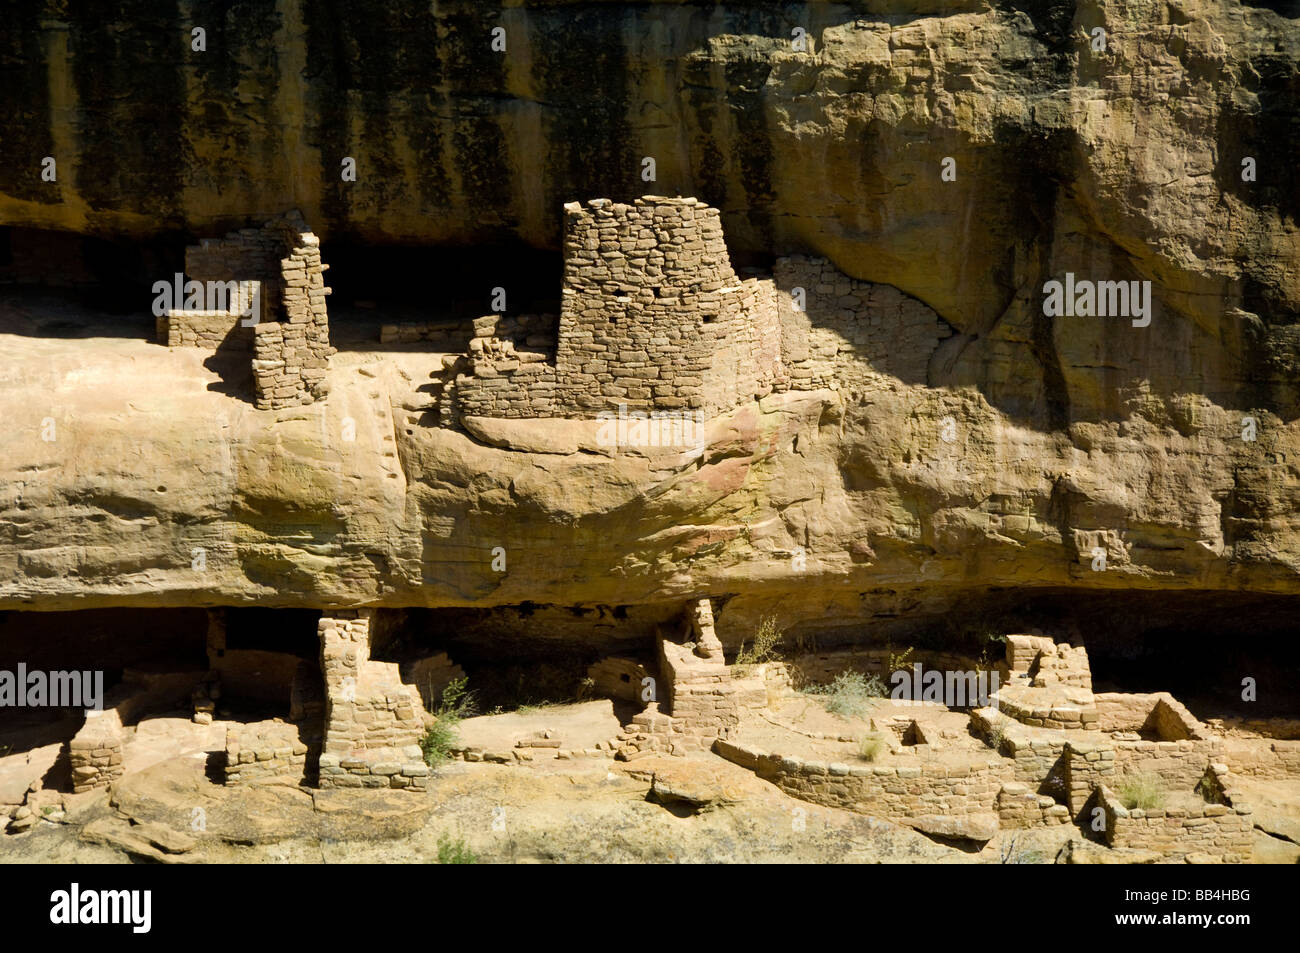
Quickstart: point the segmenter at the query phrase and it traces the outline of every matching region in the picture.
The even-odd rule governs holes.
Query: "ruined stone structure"
[[[590,417],[621,405],[640,411],[697,411],[707,417],[771,391],[779,375],[779,334],[772,283],[738,277],[730,264],[718,211],[691,198],[677,199],[647,196],[628,206],[602,199],[565,205],[565,262],[562,307],[554,362],[520,358],[512,345],[495,336],[471,342],[471,372],[456,382],[460,412],[470,416],[525,417]]]
[[[192,346],[218,351],[251,351],[256,402],[259,409],[273,409],[310,403],[327,393],[326,372],[331,354],[325,297],[330,293],[322,278],[328,266],[321,261],[319,241],[295,211],[257,228],[245,228],[222,239],[206,239],[186,250],[186,273],[191,281],[223,284],[227,307],[215,310],[173,309],[158,318],[158,341],[169,346]]]
[[[602,199],[565,205],[565,262],[562,311],[557,323],[549,316],[478,318],[468,352],[468,373],[455,377],[456,406],[464,417],[590,418],[621,407],[633,413],[691,413],[703,421],[767,393],[861,386],[886,374],[905,380],[924,381],[929,354],[953,331],[930,308],[892,288],[851,279],[822,258],[779,258],[772,278],[739,278],[730,263],[717,210],[691,198],[675,199],[647,196],[628,206]],[[448,340],[418,327],[400,330],[395,326],[383,330],[385,340]],[[852,373],[864,355],[871,359],[871,374]]]
[[[386,787],[424,790],[429,770],[423,759],[420,742],[424,734],[424,711],[418,690],[402,682],[397,664],[370,660],[370,626],[373,610],[340,610],[320,619],[321,663],[326,689],[324,749],[319,762],[321,787]]]

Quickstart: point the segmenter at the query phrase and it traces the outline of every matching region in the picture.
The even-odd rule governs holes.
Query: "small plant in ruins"
[[[829,685],[815,686],[805,689],[805,693],[826,697],[825,706],[828,711],[846,718],[865,717],[869,712],[871,699],[886,697],[887,691],[878,675],[866,676],[861,673],[849,671],[839,673]]]
[[[1119,788],[1117,793],[1126,809],[1158,810],[1164,806],[1166,795],[1157,777],[1150,775],[1139,775],[1127,778]]]
[[[748,648],[743,642],[734,661],[734,665],[748,668],[781,658],[777,649],[783,633],[777,626],[775,617],[766,617],[760,621],[753,643]]]
[[[875,762],[885,749],[884,740],[877,734],[867,734],[860,739],[858,753],[861,759],[868,762]]]
[[[902,653],[896,653],[890,648],[885,668],[885,675],[890,676],[895,672],[901,670],[906,667],[913,651],[913,647],[909,646]]]
[[[459,724],[461,720],[474,714],[474,704],[473,693],[467,690],[467,678],[452,680],[443,690],[441,703],[435,715],[435,720],[421,741],[421,747],[426,764],[436,769],[449,759],[451,751],[459,742]]]
[[[438,864],[476,864],[479,858],[468,846],[463,839],[458,837],[454,839],[446,834],[441,834],[437,842]]]

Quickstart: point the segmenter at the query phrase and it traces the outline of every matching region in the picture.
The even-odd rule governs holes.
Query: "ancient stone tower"
[[[554,363],[523,359],[512,343],[498,339],[496,322],[488,318],[471,348],[472,373],[457,382],[458,403],[463,414],[502,417],[590,417],[622,405],[632,411],[696,411],[705,417],[729,410],[741,401],[770,392],[779,373],[780,331],[772,282],[739,279],[731,266],[718,211],[693,199],[646,196],[627,206],[602,199],[565,205],[564,284]]]

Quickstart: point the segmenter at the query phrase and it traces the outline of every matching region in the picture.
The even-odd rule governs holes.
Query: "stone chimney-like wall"
[[[326,393],[326,374],[330,356],[335,352],[329,342],[328,320],[325,299],[331,290],[324,285],[323,273],[328,267],[321,260],[318,238],[303,226],[301,230],[287,220],[280,228],[286,241],[287,255],[277,263],[283,289],[281,320],[262,322],[254,330],[253,372],[258,409],[273,409],[311,403]]]

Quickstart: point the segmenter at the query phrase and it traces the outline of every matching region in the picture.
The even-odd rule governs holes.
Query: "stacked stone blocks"
[[[772,282],[739,279],[729,261],[718,211],[694,200],[646,196],[627,206],[602,199],[565,205],[565,267],[555,364],[515,365],[516,357],[471,343],[472,373],[456,382],[460,413],[471,416],[582,418],[624,406],[630,411],[697,411],[705,418],[730,409],[740,401],[771,392],[778,373],[780,342]]]
[[[334,351],[329,342],[324,273],[329,267],[321,261],[318,238],[308,230],[299,213],[291,212],[258,228],[245,228],[218,240],[208,239],[186,250],[186,272],[192,281],[228,283],[239,291],[226,311],[173,310],[158,320],[159,341],[170,346],[195,346],[216,351],[251,351],[255,398],[258,409],[273,409],[308,404],[325,395],[328,360]],[[245,317],[253,291],[257,291],[261,310],[253,317]]]
[[[402,683],[397,664],[369,660],[371,610],[337,610],[318,622],[326,693],[326,728],[320,764],[320,786],[324,788],[359,787],[383,787],[425,790],[429,773],[419,745],[425,730],[425,713],[418,690]]]

